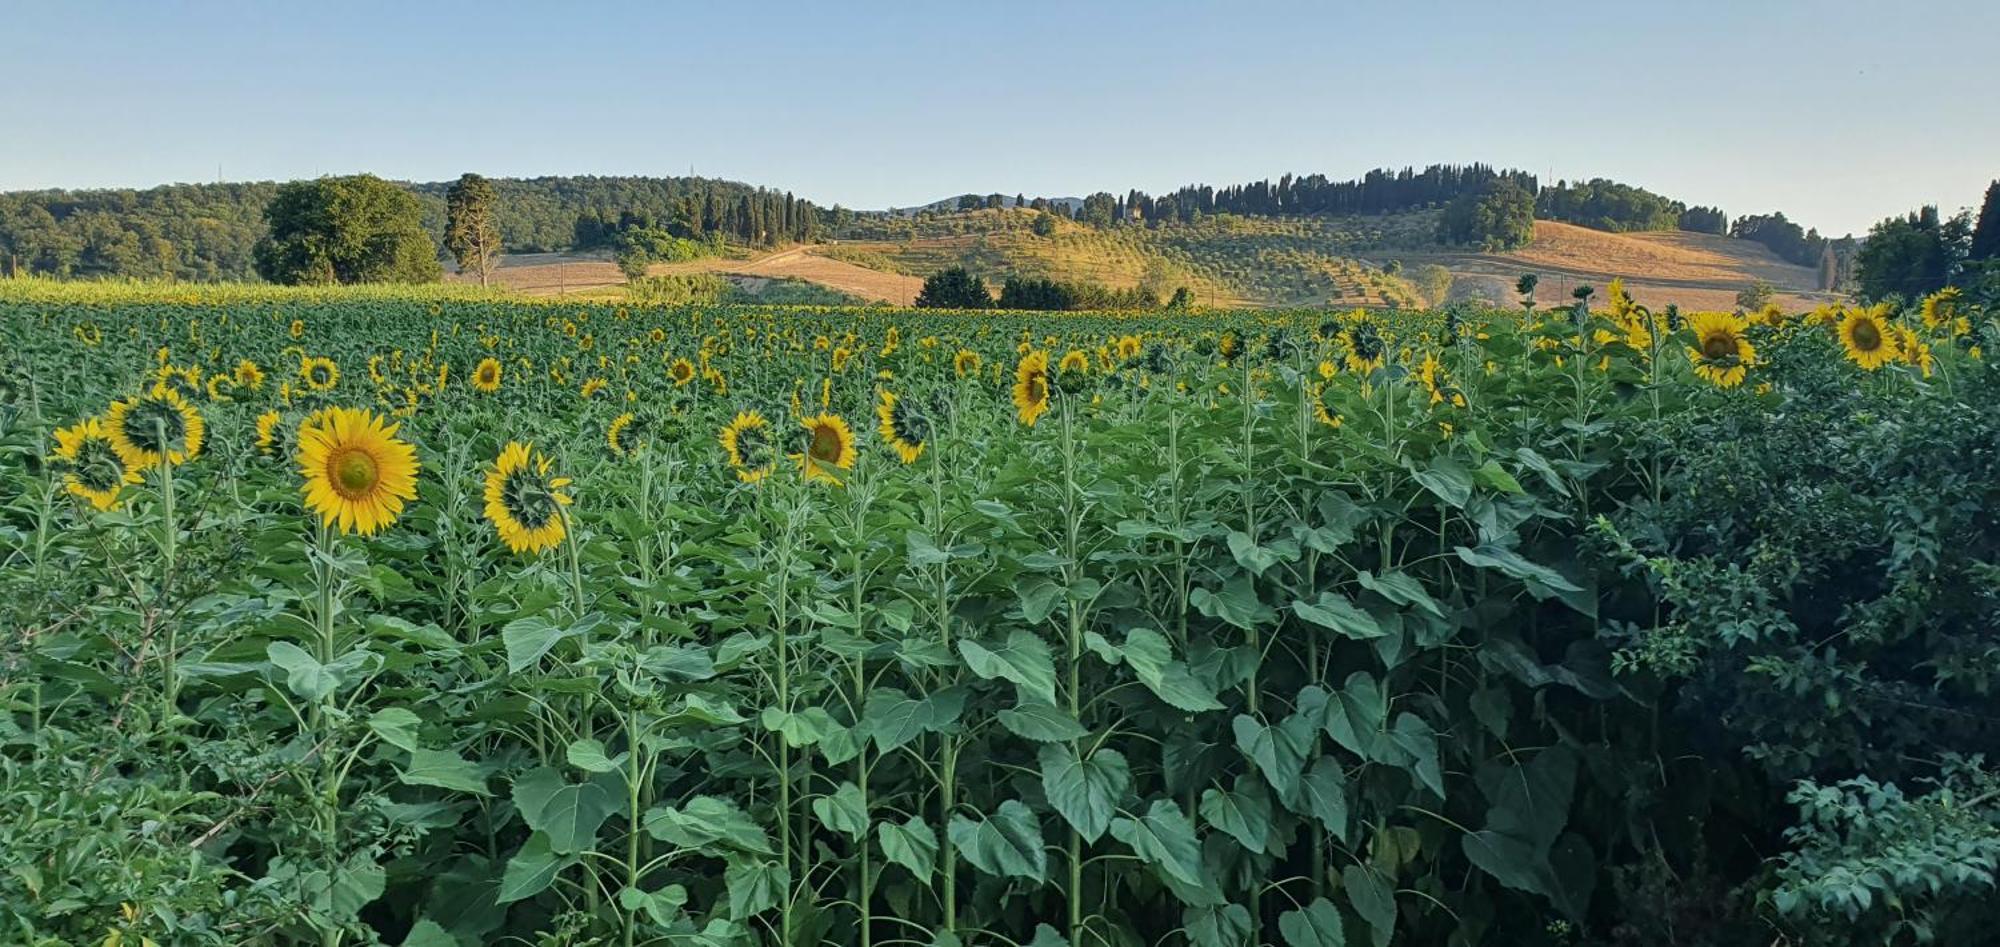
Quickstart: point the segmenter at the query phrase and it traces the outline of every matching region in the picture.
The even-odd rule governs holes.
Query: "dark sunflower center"
[[[1738,347],[1734,338],[1726,333],[1713,333],[1704,338],[1702,351],[1705,359],[1711,361],[1720,361],[1736,357],[1738,353]]]
[[[1872,352],[1879,348],[1883,341],[1883,336],[1872,320],[1861,320],[1855,326],[1852,333],[1852,337],[1857,348],[1863,351]]]
[[[356,448],[345,448],[331,455],[327,462],[327,478],[337,493],[349,500],[361,499],[369,494],[379,481],[379,467],[374,457],[366,451]]]
[[[1045,377],[1038,373],[1029,378],[1026,388],[1028,399],[1031,403],[1038,403],[1046,399],[1048,390]]]
[[[547,483],[528,470],[522,469],[510,474],[502,489],[502,501],[511,516],[526,529],[540,529],[552,524],[559,516],[559,505]]]
[[[330,383],[330,372],[322,365],[315,365],[310,369],[309,378],[314,385],[319,386],[323,386]]]

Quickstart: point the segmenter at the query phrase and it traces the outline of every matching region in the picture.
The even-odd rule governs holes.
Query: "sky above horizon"
[[[1295,172],[1347,179],[1372,168],[1479,162],[1560,178],[1607,177],[1738,215],[1775,210],[1830,235],[1863,232],[1878,219],[1933,202],[1949,213],[1977,202],[2000,170],[1999,4],[1990,0],[1675,2],[1622,10],[1601,2],[1205,3],[1156,2],[856,3],[490,3],[0,2],[12,38],[0,63],[0,189],[134,187],[189,181],[286,179],[366,171],[401,180],[446,180],[470,169],[491,176],[696,173],[789,190],[818,203],[868,209],[915,205],[965,192],[1064,196],[1243,182]]]

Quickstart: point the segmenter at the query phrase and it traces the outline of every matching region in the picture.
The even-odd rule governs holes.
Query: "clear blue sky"
[[[145,185],[216,178],[281,179],[365,170],[400,179],[440,180],[470,169],[490,175],[699,173],[789,189],[821,203],[870,208],[915,204],[966,191],[1064,195],[1243,181],[1294,171],[1349,177],[1373,167],[1480,161],[1561,177],[1606,176],[1737,214],[1775,210],[1836,235],[1925,203],[1972,205],[2000,170],[2000,2],[1986,0],[1653,2],[1180,3],[1163,0],[1105,3],[507,3],[0,1],[7,37],[0,60],[0,189]]]

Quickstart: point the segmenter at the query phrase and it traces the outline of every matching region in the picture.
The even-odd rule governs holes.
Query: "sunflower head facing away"
[[[1838,330],[1839,338],[1847,358],[1865,370],[1874,371],[1900,358],[1898,339],[1888,323],[1885,311],[1878,307],[1850,310],[1840,324]]]
[[[968,349],[959,349],[955,354],[953,363],[955,375],[960,378],[977,377],[981,367],[981,360],[978,354]]]
[[[822,479],[835,484],[841,483],[837,470],[852,469],[857,455],[853,433],[843,418],[833,413],[824,413],[801,420],[804,435],[802,449],[797,453],[790,455],[800,466],[806,480]]]
[[[1388,347],[1373,323],[1364,321],[1356,325],[1344,334],[1347,350],[1345,358],[1346,367],[1354,373],[1366,376],[1384,365]]]
[[[99,511],[108,511],[116,506],[122,486],[142,482],[137,472],[130,468],[114,445],[101,419],[91,418],[55,432],[56,441],[55,466],[62,471],[67,492],[87,500]]]
[[[1056,386],[1060,391],[1070,394],[1080,393],[1089,387],[1089,377],[1090,361],[1088,355],[1081,350],[1071,349],[1059,361],[1056,376]]]
[[[930,422],[906,401],[900,400],[891,392],[883,390],[877,405],[878,431],[904,464],[914,463],[923,453],[930,433]]]
[[[129,468],[143,471],[163,461],[171,465],[181,464],[199,455],[204,441],[205,427],[200,413],[175,390],[158,386],[149,394],[116,402],[110,408],[104,424],[112,443]]]
[[[495,527],[501,539],[516,553],[534,553],[554,548],[566,535],[563,508],[573,501],[563,490],[572,483],[569,478],[550,476],[552,461],[526,444],[511,441],[502,450],[485,475],[485,516]]]
[[[628,458],[637,454],[644,446],[645,424],[637,420],[632,412],[624,412],[614,419],[608,427],[606,437],[608,447],[613,456],[620,458]]]
[[[761,482],[775,471],[778,454],[772,439],[768,422],[759,411],[741,411],[722,429],[719,439],[728,461],[740,482],[753,484]]]
[[[502,376],[502,367],[500,362],[492,357],[486,357],[479,362],[472,373],[471,384],[475,391],[485,394],[493,393],[500,388]]]
[[[256,420],[256,447],[263,456],[273,458],[285,456],[290,452],[290,432],[285,425],[283,413],[275,409],[262,413]]]
[[[1016,366],[1012,397],[1020,423],[1032,427],[1048,409],[1051,391],[1050,386],[1048,356],[1045,350],[1031,350],[1022,356]]]
[[[414,447],[396,437],[399,426],[367,409],[332,408],[325,412],[318,424],[301,427],[297,455],[307,509],[320,515],[323,523],[338,528],[341,533],[369,535],[393,523],[406,501],[415,499],[418,468]]]
[[[1742,383],[1756,357],[1755,349],[1745,336],[1747,325],[1744,319],[1731,313],[1707,312],[1690,316],[1689,325],[1695,337],[1695,345],[1686,350],[1696,375],[1720,387],[1729,389]]]
[[[333,389],[338,383],[340,375],[337,365],[329,358],[316,356],[304,358],[301,363],[300,376],[308,389],[315,392],[324,392]]]

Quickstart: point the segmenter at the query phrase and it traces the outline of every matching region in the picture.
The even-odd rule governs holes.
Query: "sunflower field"
[[[1914,305],[1751,313],[1648,312],[1621,293],[1493,310],[1047,314],[582,304],[457,292],[64,285],[0,283],[0,944],[39,945],[1002,945],[1006,947],[1965,943],[1991,936],[2000,831],[2000,375],[1984,350],[2000,338],[1995,314],[1949,292]]]

